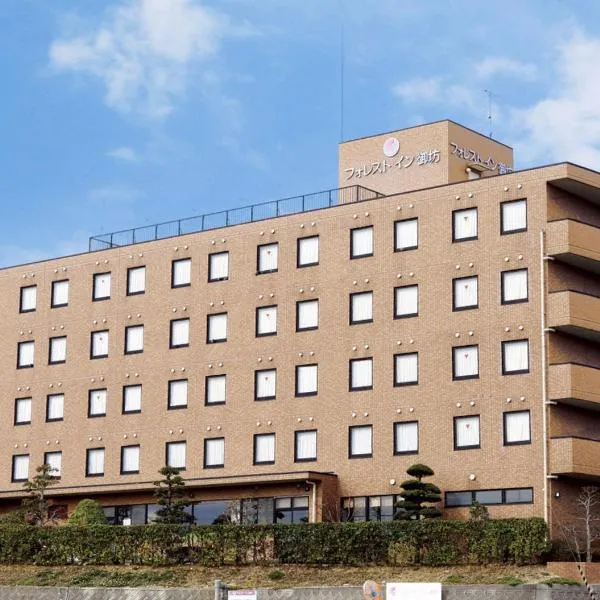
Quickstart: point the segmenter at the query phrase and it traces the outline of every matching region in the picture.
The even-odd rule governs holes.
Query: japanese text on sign
[[[426,151],[422,151],[414,155],[398,155],[397,160],[389,161],[385,159],[381,161],[365,164],[358,167],[351,167],[344,170],[347,175],[346,180],[354,178],[358,179],[376,174],[384,174],[393,169],[405,169],[415,165],[422,166],[440,163],[440,150],[434,149]]]
[[[502,162],[495,161],[491,156],[484,160],[479,152],[474,150],[462,147],[455,143],[451,142],[450,145],[452,149],[451,153],[459,158],[481,165],[492,171],[497,170],[499,174],[504,174],[512,172],[512,168]]]

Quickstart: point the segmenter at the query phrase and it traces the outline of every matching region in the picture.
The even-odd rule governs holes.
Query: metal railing
[[[237,208],[125,230],[92,236],[89,240],[89,251],[99,250],[141,243],[257,221],[335,206],[341,204],[364,201],[384,197],[382,193],[357,185],[334,189]]]

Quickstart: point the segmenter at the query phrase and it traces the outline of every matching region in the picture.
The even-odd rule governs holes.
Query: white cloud
[[[474,69],[477,76],[483,79],[488,79],[498,75],[507,77],[511,77],[527,81],[535,80],[537,76],[537,68],[534,64],[521,62],[505,57],[487,57],[475,65]]]
[[[130,147],[118,147],[107,152],[106,155],[107,156],[123,162],[135,163],[140,162],[140,157],[134,149]]]
[[[413,103],[422,101],[433,102],[440,100],[442,91],[442,82],[441,78],[434,77],[430,78],[417,78],[400,83],[395,85],[392,89],[393,94],[406,102]]]
[[[77,72],[100,80],[105,88],[105,101],[108,106],[123,113],[138,113],[151,118],[164,118],[174,110],[177,99],[184,95],[191,79],[193,66],[216,55],[224,38],[230,36],[245,36],[257,33],[248,25],[234,26],[227,16],[194,0],[122,0],[121,4],[107,11],[103,22],[90,31],[82,31],[80,24],[74,35],[53,41],[49,50],[50,65],[56,70]]]

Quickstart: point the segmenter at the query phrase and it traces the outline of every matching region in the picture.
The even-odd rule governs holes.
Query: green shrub
[[[107,525],[107,519],[102,508],[101,504],[94,500],[90,499],[84,499],[78,503],[74,511],[70,516],[68,522],[69,525],[78,526],[82,527],[96,525]]]

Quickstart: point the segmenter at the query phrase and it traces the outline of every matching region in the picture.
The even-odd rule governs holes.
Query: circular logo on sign
[[[395,156],[398,152],[400,148],[400,144],[398,139],[394,137],[390,137],[385,140],[383,147],[383,152],[386,157],[391,157]]]

